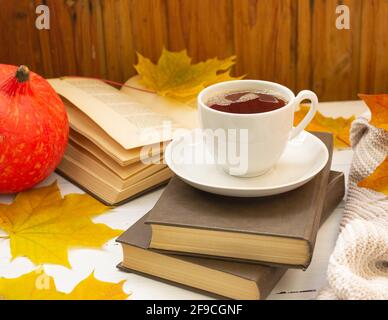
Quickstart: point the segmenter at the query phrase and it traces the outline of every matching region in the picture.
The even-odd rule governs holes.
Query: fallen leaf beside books
[[[70,268],[68,249],[76,247],[92,247],[97,248],[121,233],[121,230],[114,230],[104,224],[94,224],[91,218],[106,212],[109,208],[87,194],[69,194],[63,197],[57,184],[53,183],[49,186],[28,190],[17,194],[13,204],[0,204],[0,228],[7,234],[1,238],[9,239],[11,258],[26,257],[37,265],[48,263],[53,264],[59,264]]]
[[[46,274],[41,266],[40,267],[32,271],[17,278],[0,278],[0,299],[15,300],[102,300],[123,300],[128,298],[132,294],[124,292],[123,287],[125,280],[118,283],[112,283],[101,281],[95,278],[94,272],[75,286],[71,293],[65,293],[57,290],[54,278]]]

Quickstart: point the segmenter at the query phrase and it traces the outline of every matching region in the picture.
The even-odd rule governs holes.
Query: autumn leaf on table
[[[319,112],[317,112],[314,118],[306,128],[309,131],[328,132],[332,133],[334,137],[334,141],[335,147],[340,149],[347,148],[351,147],[350,138],[350,128],[352,123],[356,117],[346,118],[341,117],[337,118],[326,117]],[[295,126],[299,124],[307,114],[309,107],[301,104],[299,111],[295,112],[294,123]]]
[[[388,196],[388,156],[387,156],[384,161],[380,164],[372,174],[358,183],[358,186],[371,189],[375,191],[383,193]]]
[[[372,95],[359,94],[359,96],[368,106],[371,112],[371,119],[370,124],[377,128],[382,129],[388,132],[388,94]],[[388,157],[386,157],[384,161],[380,164],[372,174],[358,183],[358,186],[371,189],[377,192],[381,192],[388,196]]]
[[[191,59],[187,54],[186,50],[178,52],[171,52],[164,49],[156,65],[147,58],[138,53],[138,64],[134,66],[141,77],[141,83],[149,89],[153,90],[160,95],[169,97],[184,101],[189,101],[195,97],[200,91],[211,84],[234,79],[230,74],[230,69],[235,63],[235,56],[222,60],[216,58],[195,64],[191,63]]]
[[[126,294],[123,289],[124,280],[116,284],[101,281],[96,279],[93,273],[87,278],[82,281],[74,288],[72,292],[68,294],[57,291],[53,278],[44,273],[42,270],[37,269],[37,270],[19,277],[10,279],[0,278],[0,297],[9,300],[123,300],[128,298],[131,294]]]
[[[372,116],[370,123],[374,126],[388,131],[388,94],[372,95],[359,94],[359,96],[368,106],[371,112]]]
[[[11,205],[0,204],[0,228],[7,233],[10,240],[11,253],[13,258],[24,256],[29,258],[36,264],[50,263],[59,264],[70,267],[68,256],[68,249],[74,247],[100,247],[109,240],[119,235],[122,231],[114,230],[103,224],[94,224],[90,217],[105,213],[109,208],[87,194],[70,194],[62,198],[56,182],[50,186],[19,193]]]

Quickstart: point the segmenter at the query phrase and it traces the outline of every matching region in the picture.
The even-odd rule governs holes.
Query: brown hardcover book
[[[228,260],[233,259],[244,261],[281,265],[298,268],[307,268],[311,260],[325,196],[325,191],[331,166],[332,146],[332,135],[327,133],[315,133],[328,147],[330,156],[327,164],[323,170],[309,182],[298,189],[276,196],[256,198],[238,198],[219,196],[200,191],[188,186],[179,179],[175,178],[170,183],[149,215],[147,221],[151,225],[152,231],[151,248],[184,254],[210,256]]]
[[[151,238],[151,227],[144,223],[147,218],[146,215],[116,240],[121,243],[123,248],[123,261],[118,267],[125,271],[135,272],[196,290],[204,291],[213,295],[235,299],[265,299],[272,290],[287,269],[283,267],[277,267],[233,261],[225,261],[218,259],[203,258],[196,256],[191,256],[171,254],[166,254],[149,249]],[[331,172],[324,203],[321,224],[326,219],[343,198],[345,190],[343,173]]]

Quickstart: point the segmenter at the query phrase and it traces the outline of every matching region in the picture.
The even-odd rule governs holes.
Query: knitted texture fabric
[[[388,196],[369,189],[357,187],[358,182],[372,174],[378,165],[382,163],[388,155],[388,132],[371,126],[366,118],[360,117],[352,124],[351,139],[354,154],[349,177],[348,194],[343,217],[340,224],[340,233],[333,252],[330,258],[327,275],[329,285],[318,294],[318,299],[364,300],[375,299],[388,299]]]

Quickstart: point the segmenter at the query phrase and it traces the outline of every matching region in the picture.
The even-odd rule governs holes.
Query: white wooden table
[[[69,251],[69,259],[73,269],[68,269],[62,266],[54,265],[45,265],[44,269],[46,273],[54,278],[57,289],[64,292],[70,292],[78,283],[89,275],[94,269],[96,278],[104,281],[115,282],[126,280],[124,290],[132,293],[131,299],[210,299],[210,297],[134,274],[121,272],[116,269],[116,265],[122,260],[121,246],[113,240],[105,245],[101,250],[89,249],[77,249]],[[311,265],[307,271],[295,270],[290,270],[286,273],[272,292],[268,299],[314,299],[317,293],[326,283],[326,271],[330,254],[335,244],[338,233],[338,226],[343,212],[344,202],[342,202],[321,228],[319,232]],[[97,222],[104,223],[113,228],[125,230],[133,224],[152,208],[164,190],[160,189],[145,195],[94,219]],[[36,268],[27,258],[20,257],[12,260],[9,247],[9,240],[0,240],[0,277],[13,278],[32,271]],[[364,113],[367,109],[363,102],[345,102],[321,103],[319,109],[325,115],[335,117],[357,115]],[[344,172],[348,176],[352,155],[352,150],[334,151],[332,169]],[[53,174],[40,185],[47,185],[57,180],[63,194],[84,192],[57,174]],[[11,203],[12,196],[0,196],[0,203]]]

